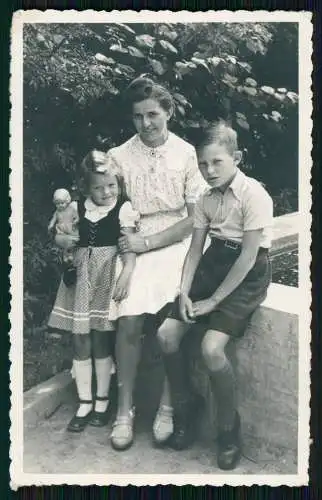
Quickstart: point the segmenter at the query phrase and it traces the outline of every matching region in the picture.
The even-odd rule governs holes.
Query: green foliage
[[[149,75],[169,88],[175,100],[175,112],[171,124],[172,131],[191,141],[197,128],[219,118],[227,119],[239,132],[240,146],[244,151],[244,168],[264,183],[274,197],[277,214],[297,209],[297,83],[297,27],[290,23],[239,23],[179,24],[28,24],[24,26],[24,159],[25,279],[26,293],[38,297],[47,292],[36,287],[42,283],[48,284],[44,277],[49,268],[55,290],[58,275],[57,256],[46,236],[46,227],[53,208],[51,200],[54,189],[61,187],[71,188],[75,183],[80,159],[93,147],[105,150],[126,140],[134,132],[128,111],[123,105],[122,94],[126,86],[133,78],[143,74]]]

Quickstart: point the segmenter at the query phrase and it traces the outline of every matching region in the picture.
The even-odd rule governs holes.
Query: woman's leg
[[[216,398],[217,406],[218,430],[218,464],[220,468],[227,470],[235,467],[240,456],[240,422],[237,410],[236,389],[234,370],[230,362],[225,353],[225,348],[230,340],[230,336],[222,332],[214,330],[208,330],[203,339],[201,347],[203,358],[209,371],[212,391]]]
[[[73,366],[78,395],[79,399],[85,401],[90,401],[87,403],[80,403],[76,416],[79,417],[84,417],[89,414],[92,409],[92,371],[91,348],[91,342],[90,335],[84,334],[74,334],[73,339],[74,355]]]
[[[160,446],[166,443],[170,437],[173,433],[173,410],[171,402],[170,389],[169,382],[167,376],[165,376],[162,395],[160,401],[158,410],[153,423],[153,440],[155,444]]]
[[[128,416],[133,405],[133,393],[141,351],[141,337],[145,316],[141,315],[139,316],[120,317],[118,324],[118,328],[116,338],[116,360],[117,368],[118,390],[118,406],[117,417]]]
[[[96,377],[96,396],[100,399],[95,399],[95,411],[100,413],[106,412],[109,402],[108,398],[113,367],[112,350],[112,339],[111,337],[113,332],[92,331],[92,353],[94,361]]]

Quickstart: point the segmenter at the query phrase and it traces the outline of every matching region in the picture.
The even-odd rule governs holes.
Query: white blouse
[[[120,146],[113,148],[106,154],[111,167],[115,168],[124,179],[127,194],[132,203],[132,207],[142,215],[148,215],[181,210],[189,203],[194,203],[205,190],[207,186],[199,170],[196,157],[195,149],[188,143],[169,131],[168,139],[163,145],[153,148],[146,146],[137,134]]]
[[[84,203],[85,211],[85,218],[94,223],[98,222],[100,220],[106,216],[115,206],[117,201],[113,205],[109,206],[99,206],[94,203],[90,198],[87,198]],[[130,201],[126,201],[121,207],[119,213],[119,219],[121,227],[136,227],[136,225],[139,221],[139,213],[133,209]]]

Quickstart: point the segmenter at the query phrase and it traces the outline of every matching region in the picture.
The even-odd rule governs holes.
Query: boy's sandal
[[[133,443],[133,427],[134,413],[134,409],[132,409],[127,416],[121,416],[117,418],[113,425],[113,430],[111,436],[111,444],[114,449],[120,451],[126,450],[126,449],[130,448]]]
[[[108,424],[109,419],[111,414],[111,404],[109,403],[105,411],[103,412],[99,412],[95,410],[92,412],[91,417],[89,423],[89,425],[96,427],[102,427]],[[101,397],[97,396],[94,398],[98,401],[109,401],[109,397]]]
[[[89,413],[83,417],[82,417],[75,415],[69,423],[67,427],[67,431],[72,432],[79,433],[77,432],[82,432],[88,424],[92,414],[92,411],[89,411]],[[92,400],[79,400],[79,404],[92,404]]]

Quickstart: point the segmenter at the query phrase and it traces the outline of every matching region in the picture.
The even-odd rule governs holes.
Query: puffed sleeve
[[[126,201],[121,207],[119,213],[119,219],[121,227],[136,227],[140,219],[140,217],[139,212],[133,209],[132,205],[130,201]]]
[[[188,157],[186,165],[185,186],[185,199],[186,203],[194,204],[198,199],[204,192],[207,187],[206,183],[202,176],[198,167],[197,159],[195,151],[193,147]]]

